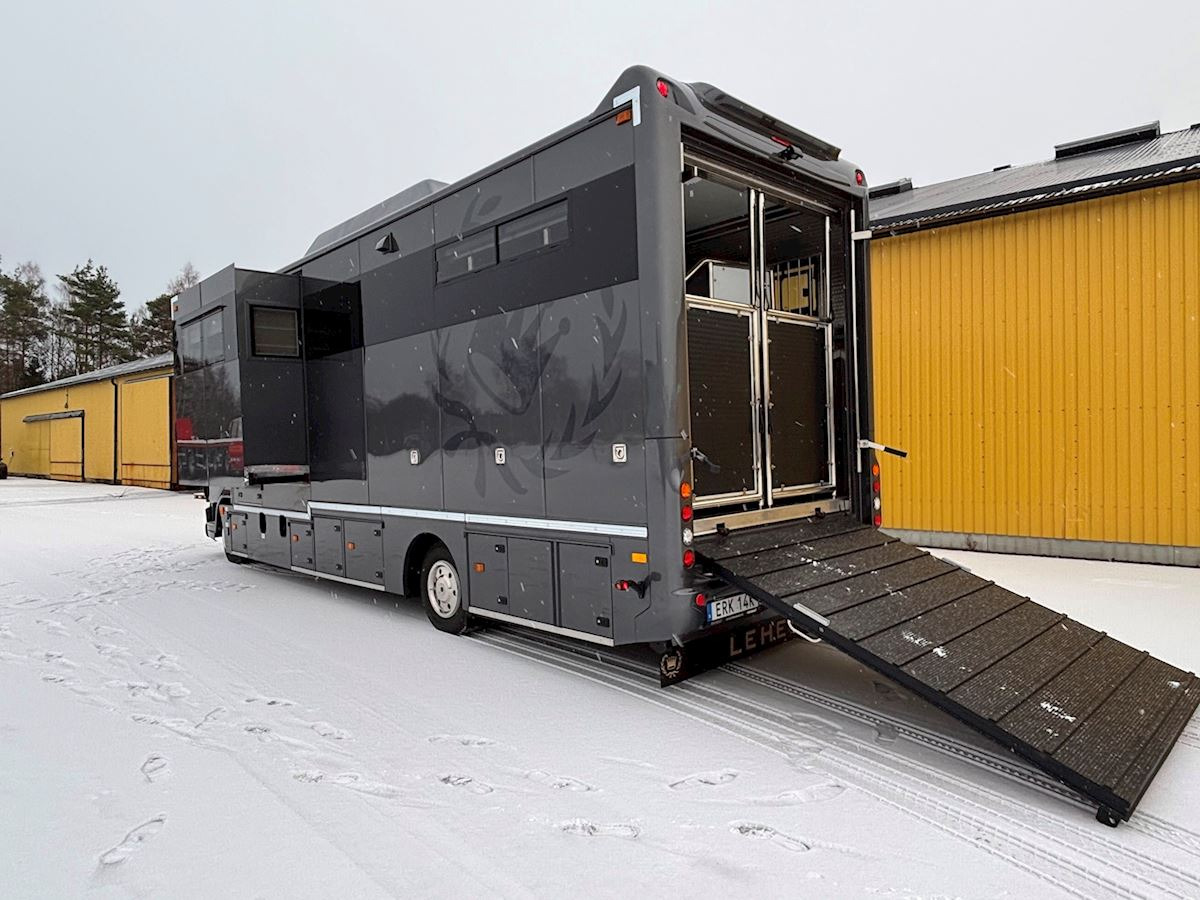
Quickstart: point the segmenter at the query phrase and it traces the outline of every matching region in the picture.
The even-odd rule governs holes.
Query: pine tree
[[[172,348],[174,326],[171,315],[171,302],[174,296],[199,283],[199,272],[187,261],[178,275],[168,282],[165,292],[147,302],[143,308],[133,315],[130,325],[131,347],[136,358],[142,358],[169,352]]]
[[[31,261],[17,266],[9,275],[0,270],[0,392],[31,386],[40,382],[43,365],[39,357],[41,344],[46,335],[48,300],[45,291],[45,280],[38,266]]]
[[[58,276],[67,293],[66,317],[71,333],[71,340],[76,372],[80,373],[128,360],[130,356],[128,323],[123,303],[119,299],[119,288],[104,266],[97,266],[90,258],[84,266],[77,266],[70,274]]]

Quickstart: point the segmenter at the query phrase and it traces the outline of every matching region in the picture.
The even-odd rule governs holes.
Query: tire
[[[431,548],[425,557],[420,572],[419,595],[427,616],[434,627],[441,631],[453,634],[462,634],[468,625],[468,616],[464,603],[463,581],[451,554],[445,546],[439,544]]]

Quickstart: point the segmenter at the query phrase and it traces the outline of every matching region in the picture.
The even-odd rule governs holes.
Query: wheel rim
[[[440,618],[451,619],[458,611],[460,604],[459,578],[455,569],[449,562],[439,560],[433,564],[427,576],[426,593],[430,607]]]

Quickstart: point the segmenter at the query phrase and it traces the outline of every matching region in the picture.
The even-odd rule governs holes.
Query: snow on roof
[[[6,398],[58,388],[110,379],[156,369],[173,367],[173,356],[170,352],[156,356],[106,367],[89,372],[63,378],[51,382],[1,394],[0,398]]]
[[[1200,177],[1200,125],[1159,135],[1154,125],[1056,146],[1056,159],[1020,166],[1005,166],[991,171],[926,186],[897,190],[899,182],[872,191],[870,210],[872,228],[901,229],[966,217],[995,214],[1031,205],[1068,200],[1097,191],[1131,189],[1146,182],[1178,177]],[[1112,145],[1112,140],[1127,134],[1131,139]]]

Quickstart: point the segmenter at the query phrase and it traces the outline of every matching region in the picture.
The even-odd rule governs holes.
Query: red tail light
[[[694,514],[692,506],[688,505],[681,508],[681,517],[684,522],[688,522],[692,521]]]
[[[656,83],[657,89],[661,96],[665,98],[669,95],[669,84],[660,78]]]
[[[881,527],[882,519],[881,515],[877,514],[874,517],[873,522],[875,527]]]
[[[705,593],[698,593],[694,599],[695,605],[702,608],[706,605],[707,599]]]
[[[858,186],[864,186],[866,182],[865,175],[861,170],[856,170],[855,175],[855,181]]]
[[[685,568],[691,568],[695,562],[695,553],[691,548],[683,550],[682,561]]]

